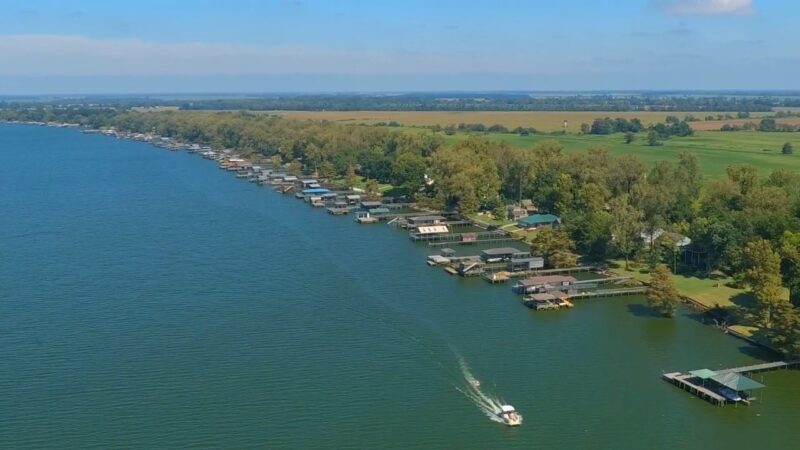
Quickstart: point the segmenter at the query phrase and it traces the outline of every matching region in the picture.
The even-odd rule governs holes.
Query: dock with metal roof
[[[800,360],[794,361],[776,361],[718,370],[703,369],[693,370],[687,373],[673,372],[662,374],[662,379],[695,395],[700,398],[718,406],[723,406],[727,404],[743,403],[749,405],[751,401],[756,399],[749,392],[766,387],[764,385],[743,375],[796,367],[800,366]]]

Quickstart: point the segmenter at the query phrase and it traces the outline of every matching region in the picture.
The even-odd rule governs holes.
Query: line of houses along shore
[[[523,303],[535,310],[550,310],[573,307],[572,299],[643,293],[643,289],[627,277],[610,277],[590,265],[561,269],[544,269],[546,261],[541,256],[533,255],[521,239],[504,230],[490,227],[452,212],[421,210],[414,204],[398,198],[368,196],[364,190],[357,188],[339,189],[321,180],[300,177],[287,172],[288,165],[276,167],[268,160],[252,160],[241,156],[235,150],[178,142],[168,137],[142,133],[85,129],[83,133],[93,133],[144,142],[172,151],[186,151],[216,162],[220,169],[234,174],[237,178],[271,188],[284,195],[292,195],[315,208],[320,208],[335,216],[353,215],[358,224],[386,223],[391,226],[407,230],[410,240],[426,244],[439,251],[427,257],[427,264],[433,267],[440,267],[450,274],[466,277],[480,277],[493,284],[514,281],[512,290],[523,297]],[[518,205],[508,207],[508,215],[521,229],[528,230],[560,226],[560,220],[556,215],[539,213],[531,201],[527,200]],[[575,277],[582,272],[588,274],[582,281]]]

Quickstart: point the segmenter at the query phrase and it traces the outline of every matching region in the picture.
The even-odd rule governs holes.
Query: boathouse
[[[379,208],[383,206],[382,202],[378,201],[361,201],[360,203],[360,207],[365,210],[369,210],[375,208]]]
[[[346,201],[348,205],[357,205],[361,200],[361,196],[359,195],[346,195],[345,197],[345,201]]]
[[[543,227],[557,227],[560,223],[560,218],[552,214],[533,214],[517,221],[517,225],[521,228],[526,229],[537,229]]]
[[[310,189],[305,189],[302,191],[303,195],[320,196],[331,193],[328,189],[324,188],[308,188]]]
[[[552,290],[560,290],[565,287],[570,286],[577,281],[574,277],[563,275],[547,275],[528,278],[520,281],[514,286],[515,291],[521,294],[527,294],[545,292]]]
[[[530,252],[525,252],[515,248],[507,247],[502,248],[494,248],[483,250],[481,253],[481,259],[486,262],[491,263],[502,262],[509,261],[516,257],[523,258],[530,256]]]
[[[382,207],[376,207],[378,208],[373,208],[369,209],[369,214],[376,217],[385,216],[390,214],[391,212],[388,208]]]
[[[437,225],[442,224],[446,221],[445,217],[437,215],[428,215],[424,216],[409,217],[407,220],[410,227],[415,227]]]
[[[299,180],[298,182],[299,186],[305,189],[313,188],[315,187],[319,187],[319,184],[317,180],[313,179],[306,179],[304,180]],[[318,185],[316,186],[313,185]]]
[[[477,259],[468,259],[459,261],[457,269],[458,274],[465,277],[469,277],[478,276],[482,275],[485,271],[485,265],[481,260]]]
[[[544,259],[540,257],[527,256],[525,257],[518,257],[514,256],[510,261],[509,265],[511,272],[517,272],[541,269],[544,267]]]
[[[421,226],[417,228],[416,236],[426,236],[440,234],[445,234],[449,233],[449,228],[445,225],[434,225],[430,226]]]

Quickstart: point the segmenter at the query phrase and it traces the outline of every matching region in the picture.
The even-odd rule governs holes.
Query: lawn
[[[663,141],[663,145],[652,147],[647,145],[644,133],[640,133],[637,140],[630,144],[624,144],[622,133],[606,136],[573,134],[520,136],[515,134],[488,134],[491,139],[506,141],[517,147],[530,148],[542,140],[555,139],[563,145],[566,152],[584,152],[589,148],[598,146],[606,148],[614,155],[635,154],[643,161],[651,164],[662,160],[677,161],[680,154],[685,151],[695,154],[698,158],[702,170],[707,180],[724,176],[727,165],[735,164],[747,164],[755,166],[764,177],[776,169],[786,169],[800,172],[800,154],[786,155],[780,153],[784,142],[792,142],[796,148],[800,148],[800,133],[732,132],[709,131],[696,133],[691,137],[674,138]],[[449,136],[442,134],[447,142],[454,143],[470,137],[468,133],[458,133]],[[406,128],[407,130],[425,130],[418,128]]]
[[[721,307],[725,308],[752,307],[754,299],[751,294],[745,290],[729,287],[733,280],[729,278],[712,279],[689,275],[678,274],[673,276],[677,288],[680,294],[694,300],[708,308]],[[646,282],[650,281],[650,275],[642,266],[631,263],[630,270],[624,270],[624,261],[616,260],[611,262],[612,272],[625,276],[630,276],[638,280]]]

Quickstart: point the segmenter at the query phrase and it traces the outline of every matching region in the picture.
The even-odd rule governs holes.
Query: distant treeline
[[[740,125],[734,124],[725,124],[720,127],[720,131],[751,131],[774,132],[800,132],[800,126],[796,125],[782,123],[778,123],[774,117],[765,117],[760,120],[758,124],[754,122],[746,122]],[[785,115],[781,115],[780,118],[788,117],[792,117]],[[775,117],[779,117],[776,113]]]
[[[225,96],[211,97],[198,95],[195,99],[189,96],[173,97],[145,96],[125,97],[103,96],[74,99],[49,99],[45,100],[33,98],[14,101],[0,101],[0,108],[31,102],[58,105],[92,104],[109,107],[155,106],[175,106],[188,110],[251,110],[258,111],[281,110],[320,111],[326,110],[347,111],[363,110],[382,111],[661,111],[722,112],[731,111],[766,112],[775,107],[800,107],[800,97],[797,93],[750,95],[708,95],[653,93],[627,94],[586,94],[534,95],[523,93],[411,93],[394,95],[362,94],[327,94],[313,95],[297,94],[242,96]]]
[[[364,110],[385,111],[698,111],[739,111],[762,112],[771,111],[773,107],[800,107],[800,98],[748,97],[656,96],[613,96],[609,95],[534,97],[527,95],[484,95],[472,97],[450,97],[408,94],[391,96],[357,95],[304,95],[238,99],[211,99],[177,103],[182,109],[193,110],[290,110],[313,111],[329,110],[346,111]]]

